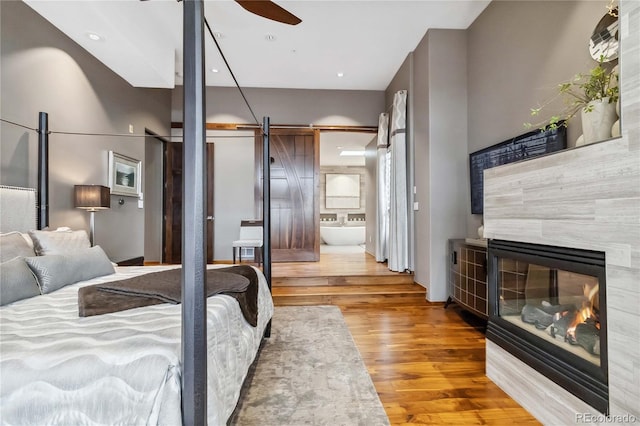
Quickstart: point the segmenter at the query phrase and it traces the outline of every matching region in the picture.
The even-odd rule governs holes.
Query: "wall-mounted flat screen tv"
[[[505,164],[528,159],[541,155],[561,150],[567,148],[567,128],[560,124],[557,128],[544,131],[535,130],[469,154],[470,178],[471,208],[472,214],[483,214],[483,170]]]

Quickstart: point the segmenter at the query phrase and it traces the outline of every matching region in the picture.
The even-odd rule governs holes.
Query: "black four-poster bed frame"
[[[205,271],[207,267],[206,256],[206,197],[207,191],[205,175],[206,165],[205,145],[206,141],[205,102],[204,5],[203,0],[184,0],[183,5],[183,76],[183,175],[182,228],[182,337],[181,341],[182,379],[182,420],[184,425],[205,425],[207,421],[207,364]],[[37,219],[38,229],[45,229],[49,224],[48,155],[48,114],[40,111],[38,133],[38,188]],[[263,273],[271,291],[270,161],[269,134],[270,119],[266,116],[263,120],[263,210]],[[270,321],[264,336],[269,338],[271,325]]]

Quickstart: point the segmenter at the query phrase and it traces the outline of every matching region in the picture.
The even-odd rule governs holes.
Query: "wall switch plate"
[[[138,208],[141,209],[144,207],[144,201],[142,200],[138,200]]]
[[[134,129],[133,124],[129,124],[129,133],[132,133],[130,134],[134,133]]]
[[[419,202],[414,202],[413,210],[416,211],[420,210],[419,209]]]

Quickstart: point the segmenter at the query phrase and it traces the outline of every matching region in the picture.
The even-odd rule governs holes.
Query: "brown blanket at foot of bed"
[[[83,317],[115,312],[144,306],[148,306],[162,303],[181,303],[181,268],[146,274],[123,280],[79,288],[78,297],[79,316]],[[257,309],[258,277],[256,271],[248,265],[207,270],[207,284],[206,289],[207,297],[219,294],[224,294],[234,297],[238,302],[245,319],[253,326],[257,325]]]

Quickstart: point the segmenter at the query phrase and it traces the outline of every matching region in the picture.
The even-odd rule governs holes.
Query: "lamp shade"
[[[110,188],[102,185],[74,185],[74,203],[75,207],[93,211],[110,208]]]

